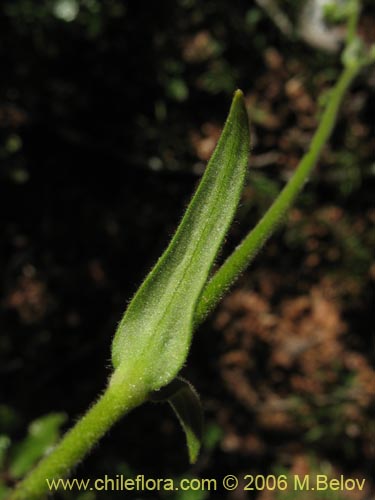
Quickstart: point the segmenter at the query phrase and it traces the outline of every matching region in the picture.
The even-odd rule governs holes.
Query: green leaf
[[[5,459],[8,448],[10,447],[11,441],[9,437],[5,435],[0,435],[0,470],[1,470],[4,464]]]
[[[0,404],[0,430],[1,434],[8,434],[15,430],[19,423],[20,419],[18,414],[9,406]]]
[[[54,413],[42,417],[32,422],[29,428],[27,437],[20,443],[16,446],[12,455],[10,465],[10,472],[13,477],[17,479],[25,475],[38,460],[45,454],[47,450],[55,444],[60,435],[60,429],[66,418],[65,414],[58,413]]]
[[[199,397],[192,385],[185,381],[183,381],[184,385],[172,396],[168,400],[175,413],[178,418],[185,433],[189,455],[190,463],[195,463],[196,461],[201,447],[203,423],[202,408]]]
[[[150,399],[155,402],[168,401],[175,413],[185,433],[189,455],[190,463],[194,463],[197,459],[202,441],[203,418],[202,409],[199,397],[193,386],[187,381],[180,377],[178,377],[169,384],[158,391],[151,394]]]
[[[236,91],[230,112],[220,139],[197,190],[170,244],[137,292],[127,309],[115,335],[112,347],[112,358],[115,372],[111,382],[115,384],[116,374],[121,384],[132,373],[131,379],[147,391],[157,390],[175,378],[186,359],[191,341],[194,312],[199,297],[235,212],[243,185],[248,163],[249,139],[248,119],[242,92]]]
[[[11,490],[6,486],[4,481],[2,480],[0,480],[0,500],[4,500],[9,497],[8,496]]]

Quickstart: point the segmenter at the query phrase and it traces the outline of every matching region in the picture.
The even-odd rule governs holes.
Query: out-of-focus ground
[[[283,10],[292,30],[285,32],[260,2],[186,0],[158,2],[4,0],[0,8],[2,78],[0,82],[1,239],[0,356],[0,496],[28,470],[37,457],[80,415],[101,391],[110,372],[110,340],[128,300],[167,243],[217,141],[235,88],[243,88],[251,122],[252,150],[248,180],[237,217],[222,253],[223,259],[267,209],[308,148],[324,102],[340,70],[339,54],[311,46],[296,32],[302,1],[286,0]],[[74,473],[77,478],[143,474],[148,477],[218,477],[251,474],[326,474],[330,477],[366,478],[365,491],[317,493],[221,491],[221,498],[269,500],[311,499],[364,500],[372,499],[375,452],[374,290],[375,268],[373,261],[375,209],[373,204],[375,75],[373,68],[363,72],[346,97],[336,128],[315,172],[282,228],[271,240],[208,321],[198,330],[184,374],[201,393],[206,422],[203,453],[197,464],[189,468],[183,434],[168,407],[145,405],[119,423]],[[366,1],[359,28],[366,43],[375,43],[373,2]],[[127,493],[128,498],[215,499],[219,493],[198,492],[183,494]],[[115,492],[57,493],[54,498],[88,500],[116,498]],[[28,436],[27,425],[41,417]]]

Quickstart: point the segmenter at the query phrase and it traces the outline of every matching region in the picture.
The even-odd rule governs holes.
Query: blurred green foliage
[[[61,428],[66,420],[66,415],[59,413],[52,413],[39,418],[35,420],[29,425],[28,432],[25,438],[17,442],[12,442],[11,438],[5,434],[0,434],[0,471],[6,471],[7,482],[18,480],[24,476],[35,464],[57,441],[61,434]],[[0,414],[0,433],[5,432],[10,430],[9,422],[14,423],[13,417],[15,412],[10,408],[2,406]],[[0,478],[0,499],[4,499],[10,490],[5,481]]]

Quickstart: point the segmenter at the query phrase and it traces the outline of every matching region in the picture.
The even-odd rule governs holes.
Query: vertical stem
[[[227,259],[208,283],[203,291],[197,306],[195,320],[196,325],[202,322],[209,312],[214,308],[231,285],[246,268],[283,219],[307,180],[311,172],[316,164],[321,152],[333,129],[342,100],[348,87],[362,66],[358,64],[344,69],[334,88],[332,89],[329,102],[323,114],[317,130],[314,135],[309,149],[302,159],[293,175],[274,202],[259,222]]]
[[[361,7],[359,0],[352,0],[351,3],[351,7],[352,11],[350,16],[348,20],[347,26],[346,45],[349,46],[353,41],[356,35],[357,31],[357,27],[359,19]]]

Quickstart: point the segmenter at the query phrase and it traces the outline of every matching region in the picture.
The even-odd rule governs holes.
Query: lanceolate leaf
[[[158,391],[152,394],[150,399],[155,402],[168,401],[173,409],[185,433],[190,463],[194,463],[198,456],[202,440],[203,419],[202,408],[199,397],[193,386],[187,381],[180,377],[178,377],[169,384]]]
[[[209,272],[231,222],[238,204],[248,164],[249,139],[248,120],[242,93],[237,90],[223,132],[202,179],[170,244],[137,292],[127,309],[115,335],[112,347],[112,359],[115,370],[125,374],[132,372],[132,381],[136,380],[147,391],[156,390],[173,380],[185,361],[190,345],[195,307],[201,291],[207,280]]]
[[[199,397],[195,390],[188,382],[181,380],[183,386],[173,395],[168,400],[173,409],[176,414],[185,433],[190,463],[195,463],[197,459],[201,446],[203,422],[202,409]]]

